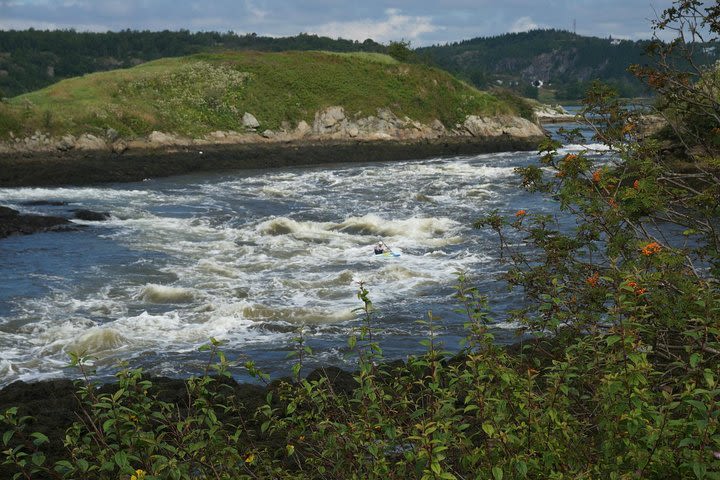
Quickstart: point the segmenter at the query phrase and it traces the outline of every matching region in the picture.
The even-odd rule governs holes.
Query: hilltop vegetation
[[[186,56],[197,53],[230,50],[282,51],[293,50],[311,50],[385,52],[384,46],[369,39],[361,42],[302,34],[291,37],[278,38],[258,36],[253,33],[245,35],[237,35],[233,33],[203,32],[192,33],[187,30],[154,32],[129,30],[103,33],[77,32],[73,30],[55,31],[44,31],[31,29],[26,31],[0,31],[0,97],[4,95],[10,97],[42,88],[60,80],[99,71],[104,71],[135,66],[141,63],[166,57]]]
[[[60,80],[94,72],[131,67],[160,58],[229,51],[301,51],[316,50],[342,52],[364,52],[405,54],[404,60],[438,66],[481,89],[500,86],[511,89],[527,97],[541,97],[545,99],[581,99],[591,82],[597,79],[613,84],[625,98],[646,95],[650,92],[627,71],[629,65],[646,63],[645,48],[650,41],[634,41],[580,36],[566,31],[542,30],[471,39],[446,45],[396,51],[397,47],[410,46],[407,42],[394,42],[386,46],[369,39],[362,42],[304,34],[280,38],[212,32],[167,31],[157,32],[127,30],[119,32],[94,33],[69,31],[31,31],[0,31],[0,96],[10,97],[42,88]],[[704,63],[716,61],[715,50],[711,48],[701,49],[697,62]],[[539,79],[545,85],[539,90],[530,84]]]
[[[567,31],[553,30],[535,30],[530,32],[510,33],[493,37],[483,37],[445,45],[417,49],[418,54],[429,58],[439,66],[470,82],[480,89],[501,84],[531,97],[552,95],[557,99],[581,99],[593,80],[600,80],[611,85],[624,97],[646,96],[651,92],[627,70],[633,64],[647,64],[649,59],[645,53],[649,40],[636,41],[580,36]],[[698,63],[705,64],[716,60],[715,50],[711,48],[705,50],[699,49]],[[535,81],[543,81],[543,86],[539,91],[530,84]]]
[[[199,54],[187,57],[162,59],[128,69],[96,73],[62,81],[38,91],[13,98],[0,106],[0,137],[27,134],[37,129],[54,134],[75,133],[104,133],[109,127],[128,137],[145,135],[156,129],[194,137],[218,130],[239,130],[244,112],[250,112],[258,118],[262,129],[279,129],[285,121],[292,128],[302,120],[312,123],[316,111],[334,105],[343,106],[349,117],[374,116],[379,108],[390,108],[395,115],[429,123],[436,119],[451,127],[471,114],[483,115],[518,114],[518,107],[489,93],[479,91],[436,68],[400,63],[385,55],[368,53],[288,52],[280,53],[226,52]]]

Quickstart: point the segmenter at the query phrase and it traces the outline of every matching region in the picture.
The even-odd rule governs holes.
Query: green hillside
[[[274,37],[260,36],[253,33],[240,35],[230,32],[153,31],[126,30],[115,32],[79,32],[72,30],[56,30],[52,31],[31,29],[22,31],[0,31],[0,97],[11,97],[39,89],[61,80],[95,72],[132,67],[144,62],[170,57],[177,57],[222,50],[285,51],[303,51],[314,50],[348,52],[357,51],[385,53],[386,47],[369,39],[362,42],[304,34],[288,37]]]
[[[441,67],[480,88],[500,85],[514,89],[526,96],[539,96],[545,100],[582,98],[592,80],[601,80],[614,86],[622,96],[632,97],[649,95],[647,88],[626,70],[633,64],[647,64],[649,59],[644,52],[650,40],[633,41],[608,38],[588,37],[561,30],[535,30],[521,33],[510,33],[493,37],[476,38],[454,43],[417,49],[418,55],[429,59]],[[698,64],[708,63],[717,60],[714,48],[698,49]],[[532,87],[532,82],[542,81],[543,87],[539,89]]]
[[[475,89],[441,70],[422,65],[400,63],[385,55],[373,53],[288,52],[280,53],[245,52],[199,54],[187,57],[162,59],[126,69],[95,73],[62,81],[38,91],[15,97],[0,105],[0,137],[7,138],[11,131],[18,136],[40,130],[57,135],[65,133],[104,132],[111,127],[127,137],[140,136],[158,130],[193,136],[217,130],[239,130],[244,112],[250,112],[259,120],[262,129],[278,129],[284,121],[293,127],[302,120],[312,123],[316,111],[332,105],[342,105],[349,117],[362,117],[376,114],[378,108],[390,108],[398,117],[406,116],[426,123],[438,118],[446,125],[453,125],[470,114],[492,115],[519,112],[512,102]]]

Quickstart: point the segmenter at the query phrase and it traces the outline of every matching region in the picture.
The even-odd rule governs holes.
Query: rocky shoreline
[[[408,118],[400,119],[387,109],[379,109],[376,115],[358,119],[348,119],[342,107],[335,106],[316,113],[313,126],[301,121],[294,129],[287,125],[277,131],[265,130],[258,133],[259,122],[248,112],[243,118],[243,132],[217,131],[200,138],[189,138],[156,131],[144,138],[131,140],[120,138],[112,128],[102,135],[84,134],[77,138],[69,134],[58,138],[39,132],[28,138],[13,138],[10,142],[0,143],[0,187],[78,185],[98,183],[139,181],[149,178],[191,173],[239,169],[264,169],[300,165],[401,160],[504,151],[534,150],[545,133],[539,125],[519,117],[507,116],[484,118],[471,115],[451,130],[436,120],[426,125]]]
[[[121,154],[110,151],[24,152],[0,154],[0,187],[79,185],[99,183],[139,181],[150,178],[192,173],[240,169],[265,169],[289,166],[418,159],[434,157],[535,149],[542,137],[518,138],[507,135],[487,138],[463,137],[448,137],[411,141],[357,141],[341,140],[224,144],[181,146],[128,150]]]

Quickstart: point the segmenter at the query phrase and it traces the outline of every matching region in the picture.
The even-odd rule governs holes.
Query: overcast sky
[[[79,31],[100,31],[129,29],[170,30],[187,29],[194,31],[233,31],[240,34],[254,32],[259,35],[282,36],[294,35],[302,32],[360,40],[368,38],[385,43],[391,40],[407,39],[414,47],[539,28],[554,28],[572,30],[575,21],[577,34],[632,39],[651,38],[650,21],[671,4],[672,0],[360,0],[351,1],[331,0],[9,0],[0,0],[0,29],[75,29]]]

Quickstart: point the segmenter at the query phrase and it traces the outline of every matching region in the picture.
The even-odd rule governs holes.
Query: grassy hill
[[[11,97],[39,89],[61,80],[95,72],[130,67],[149,61],[170,57],[179,57],[204,52],[235,50],[274,51],[318,50],[343,52],[360,51],[385,53],[386,47],[369,39],[362,42],[304,34],[288,37],[267,37],[254,34],[238,35],[232,32],[191,32],[187,30],[171,31],[148,31],[126,30],[115,32],[77,32],[73,30],[61,30],[47,31],[31,29],[22,31],[0,31],[0,96]]]
[[[126,137],[142,136],[156,129],[191,136],[201,135],[215,130],[240,130],[243,112],[251,112],[259,121],[262,128],[278,129],[284,121],[293,127],[302,120],[312,123],[316,111],[332,105],[342,105],[349,117],[373,116],[379,108],[389,108],[400,117],[406,116],[426,123],[438,118],[446,125],[453,125],[470,114],[491,115],[520,113],[521,105],[515,100],[480,91],[438,69],[422,65],[400,63],[383,54],[358,52],[354,53],[302,52],[265,53],[244,51],[236,52],[196,54],[188,57],[160,59],[131,68],[91,74],[61,81],[38,91],[15,97],[0,105],[0,138],[8,138],[10,131],[19,136],[39,130],[57,135],[65,133],[101,133],[112,127]]]

